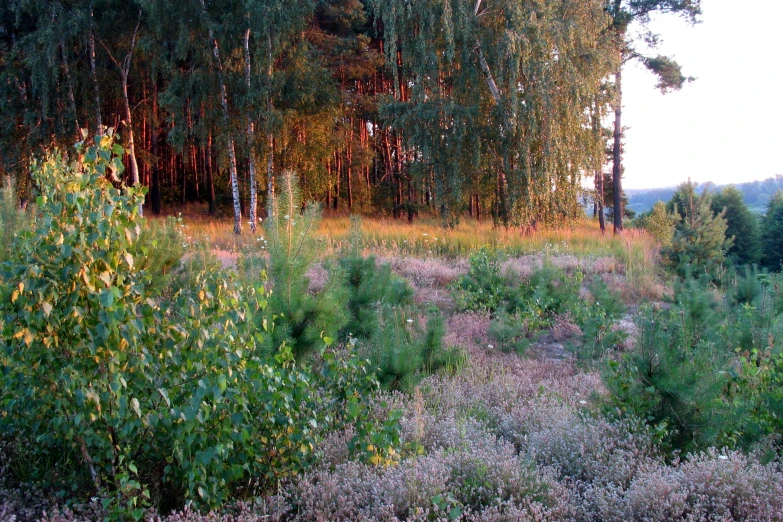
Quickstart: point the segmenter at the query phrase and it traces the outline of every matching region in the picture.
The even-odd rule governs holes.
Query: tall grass
[[[510,256],[518,256],[542,253],[546,256],[572,255],[581,258],[611,257],[617,260],[629,281],[643,293],[656,284],[658,247],[654,239],[641,229],[627,229],[622,236],[602,235],[596,221],[582,220],[570,226],[556,229],[545,229],[524,233],[520,229],[495,227],[491,221],[464,220],[454,228],[444,230],[438,219],[420,219],[413,223],[385,218],[365,218],[361,223],[364,250],[383,256],[398,256],[456,258],[465,258],[478,248],[485,247],[496,249]],[[262,240],[260,235],[245,234],[239,237],[232,233],[232,223],[228,220],[210,220],[202,216],[189,216],[184,217],[190,235],[201,238],[215,249],[242,252]],[[318,234],[326,239],[329,251],[341,250],[349,244],[351,224],[349,217],[330,217],[321,222]]]
[[[17,193],[10,177],[6,177],[0,186],[0,263],[10,257],[12,244],[16,235],[29,225],[32,219],[32,211],[25,211],[19,208]]]

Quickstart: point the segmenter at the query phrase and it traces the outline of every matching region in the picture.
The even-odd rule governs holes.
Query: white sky
[[[680,18],[672,15],[660,16],[649,26],[662,37],[662,42],[656,54],[672,56],[682,65],[685,75],[698,77],[696,81],[684,87],[682,91],[662,95],[655,88],[656,79],[640,65],[626,64],[623,76],[624,104],[623,121],[626,131],[624,188],[651,188],[677,185],[690,177],[693,181],[723,184],[757,180],[783,173],[783,31],[780,24],[783,19],[783,0],[702,0],[702,23],[692,27]]]

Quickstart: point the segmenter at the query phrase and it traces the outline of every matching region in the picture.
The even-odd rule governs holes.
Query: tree
[[[381,114],[397,132],[402,133],[409,150],[405,159],[415,158],[423,174],[432,176],[444,218],[449,222],[463,197],[461,188],[472,185],[478,177],[491,177],[494,188],[493,213],[498,224],[532,226],[538,223],[558,223],[582,213],[578,203],[582,172],[595,170],[593,146],[584,146],[600,138],[593,132],[590,113],[603,80],[613,68],[610,37],[600,30],[608,25],[603,2],[560,0],[530,3],[507,0],[467,0],[412,3],[401,10],[398,0],[373,0],[370,5],[382,26],[387,60],[395,80],[395,100],[383,105]]]
[[[733,240],[726,237],[727,224],[723,211],[717,214],[712,211],[710,194],[706,191],[700,196],[695,195],[695,184],[688,182],[680,185],[672,199],[667,205],[667,210],[675,212],[680,216],[680,221],[676,226],[671,246],[664,248],[662,253],[668,265],[682,277],[686,277],[691,274],[698,278],[704,276],[716,280],[720,268],[724,261],[726,252],[731,248]]]
[[[780,270],[783,259],[783,191],[777,191],[769,202],[762,226],[763,248],[763,265],[772,270]]]
[[[614,209],[614,233],[619,235],[623,231],[622,212],[622,139],[623,135],[622,118],[622,67],[626,62],[636,59],[657,76],[659,80],[657,86],[663,93],[673,90],[679,90],[686,82],[694,80],[682,75],[680,66],[673,60],[664,56],[646,57],[636,50],[634,43],[628,39],[628,28],[634,22],[641,22],[645,27],[652,13],[671,13],[680,15],[695,23],[701,13],[700,0],[607,0],[606,7],[607,11],[612,18],[611,30],[614,36],[616,49],[619,59],[618,65],[614,73],[615,79],[615,110],[613,144],[612,177],[614,192],[613,205]],[[655,46],[658,36],[648,31],[644,39],[646,43]]]
[[[733,186],[725,188],[712,196],[711,207],[713,212],[717,214],[723,212],[727,223],[726,237],[735,239],[727,254],[738,265],[759,263],[762,257],[761,235],[758,218],[748,208],[740,191]]]
[[[646,230],[665,248],[671,245],[674,232],[675,223],[679,221],[678,217],[667,210],[666,205],[659,201],[655,203],[650,211],[643,214],[638,218],[640,226]]]

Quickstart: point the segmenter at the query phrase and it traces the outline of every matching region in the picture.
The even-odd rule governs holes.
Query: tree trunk
[[[249,161],[249,186],[250,193],[249,218],[251,230],[255,234],[257,225],[257,173],[256,160],[253,141],[254,131],[254,125],[249,108],[246,113],[246,133]],[[249,96],[251,88],[251,66],[249,46],[250,28],[245,31],[244,40],[245,78]]]
[[[82,139],[80,126],[78,118],[78,114],[75,99],[67,54],[64,43],[65,42],[61,40],[59,45],[61,50],[64,76],[66,80],[68,92],[69,108],[75,123],[77,140],[78,142]]]
[[[241,209],[238,182],[234,139],[230,130],[230,124],[227,95],[227,89],[223,77],[223,72],[218,40],[214,35],[214,31],[209,20],[204,0],[200,0],[203,16],[207,26],[218,73],[218,77],[220,88],[220,101],[222,109],[223,122],[226,135],[227,147],[229,159],[229,170],[231,183],[234,212],[234,233],[238,235],[241,234]]]
[[[606,225],[605,223],[604,200],[603,175],[603,171],[596,171],[595,176],[595,186],[596,194],[595,198],[596,208],[596,212],[598,216],[600,229],[602,234],[605,234]]]
[[[614,129],[613,160],[613,168],[612,172],[613,186],[613,230],[614,234],[621,234],[623,230],[622,189],[621,175],[622,177],[622,123],[621,119],[622,115],[622,58],[621,63],[616,73],[616,99]]]
[[[271,205],[275,195],[274,187],[275,183],[274,174],[274,136],[271,127],[271,123],[268,122],[267,135],[268,146],[267,163],[267,197],[268,205]],[[267,105],[268,118],[271,118],[274,109],[271,92],[271,87],[273,68],[271,34],[268,38],[268,59],[267,78],[268,82]]]
[[[96,120],[95,131],[96,136],[103,133],[103,127],[101,115],[100,90],[97,78],[96,65],[96,57],[94,31],[92,27],[93,21],[93,15],[92,2],[90,5],[90,16],[91,26],[88,35],[88,49],[91,74],[91,78],[93,85],[93,97],[95,116]]]
[[[151,144],[154,161],[151,166],[151,181],[150,196],[153,215],[160,215],[161,211],[161,194],[160,179],[158,149],[159,134],[160,130],[159,126],[157,78],[153,78],[152,82],[153,92],[153,110],[152,121]]]
[[[208,140],[208,147],[206,153],[206,168],[208,191],[208,211],[210,216],[213,216],[216,212],[216,207],[214,183],[212,157],[212,134],[210,133]]]
[[[132,120],[132,112],[129,104],[128,89],[128,74],[124,72],[122,79],[122,84],[124,103],[128,140],[127,141],[128,152],[130,161],[130,167],[131,186],[135,186],[139,184],[139,174],[137,161],[135,153],[135,147]]]

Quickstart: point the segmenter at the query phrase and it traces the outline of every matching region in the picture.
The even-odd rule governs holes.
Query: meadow
[[[461,521],[783,520],[783,473],[781,466],[783,355],[783,282],[779,275],[753,270],[727,272],[720,282],[680,278],[660,267],[658,243],[643,231],[628,230],[622,237],[604,235],[588,220],[566,229],[523,233],[469,220],[446,230],[435,220],[401,221],[322,216],[316,207],[300,212],[295,177],[287,178],[277,207],[256,234],[232,235],[232,223],[210,220],[191,210],[178,219],[144,219],[138,215],[139,192],[115,190],[100,174],[101,155],[93,162],[70,166],[54,158],[39,167],[42,195],[35,208],[21,213],[5,188],[0,278],[0,380],[0,518],[5,520],[292,521],[454,520]]]

